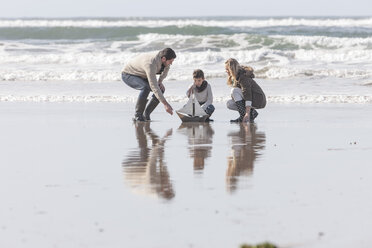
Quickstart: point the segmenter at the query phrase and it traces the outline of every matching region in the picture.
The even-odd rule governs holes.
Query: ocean
[[[192,71],[198,68],[203,70],[214,91],[215,101],[226,101],[231,95],[226,83],[226,76],[223,63],[230,57],[236,58],[240,63],[254,68],[257,81],[265,91],[269,102],[292,103],[316,103],[320,102],[372,104],[372,17],[183,17],[181,18],[84,18],[52,19],[0,19],[0,101],[46,101],[117,102],[134,101],[138,93],[128,87],[122,82],[120,73],[126,62],[139,53],[158,51],[166,47],[171,47],[176,51],[177,57],[165,82],[167,90],[166,97],[171,101],[182,101],[186,99],[185,92],[192,79]]]

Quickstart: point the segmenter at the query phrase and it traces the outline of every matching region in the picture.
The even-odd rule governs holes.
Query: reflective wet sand
[[[241,244],[269,241],[283,247],[369,247],[372,240],[370,234],[372,213],[371,188],[372,171],[370,164],[372,146],[370,105],[268,105],[267,109],[261,111],[256,124],[231,124],[227,122],[237,114],[226,110],[223,105],[217,105],[213,123],[193,124],[182,124],[177,117],[166,115],[161,109],[154,111],[153,122],[134,124],[130,121],[132,106],[128,104],[59,104],[47,103],[42,104],[2,103],[0,107],[1,123],[0,190],[2,198],[0,209],[0,247],[237,247]]]
[[[154,194],[165,199],[172,199],[175,195],[170,177],[164,156],[164,148],[167,138],[172,135],[172,129],[170,129],[160,138],[151,128],[151,122],[140,122],[134,124],[134,130],[138,144],[138,148],[132,149],[122,164],[124,173],[125,181],[129,187],[133,189],[135,192],[150,195]]]

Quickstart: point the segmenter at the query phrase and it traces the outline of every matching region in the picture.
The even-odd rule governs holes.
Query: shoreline
[[[53,102],[106,103],[132,103],[136,102],[139,92],[129,87],[121,81],[97,82],[52,81],[42,82],[5,81],[0,83],[0,103],[5,102]],[[321,104],[326,103],[335,104],[339,103],[352,104],[372,104],[372,94],[368,92],[372,84],[369,80],[355,80],[329,77],[318,79],[309,78],[287,79],[255,79],[265,92],[268,103],[299,104]],[[178,80],[170,81],[166,80],[165,85],[166,89],[165,96],[169,102],[186,102],[186,90],[193,80]],[[230,89],[226,84],[226,78],[207,78],[207,81],[211,84],[215,103],[222,103],[230,99]]]

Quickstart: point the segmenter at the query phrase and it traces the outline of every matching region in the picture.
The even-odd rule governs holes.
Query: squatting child
[[[209,83],[205,80],[204,73],[201,69],[196,69],[193,73],[193,78],[194,82],[189,88],[186,93],[187,97],[191,97],[192,93],[194,93],[196,99],[204,110],[209,116],[206,120],[206,122],[213,121],[213,120],[209,118],[212,114],[214,112],[215,108],[212,104],[213,100],[213,95],[211,87]]]

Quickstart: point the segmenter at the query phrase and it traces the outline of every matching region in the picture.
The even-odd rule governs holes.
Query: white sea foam
[[[90,69],[75,69],[55,70],[51,69],[25,70],[0,70],[0,81],[79,81],[106,82],[121,81],[121,67],[116,67],[109,70],[103,69],[98,69],[94,70]],[[368,79],[372,78],[372,70],[352,69],[331,69],[333,68],[316,69],[289,67],[278,67],[272,66],[270,67],[256,67],[256,78],[273,79],[304,78],[324,78],[329,77],[357,79]],[[215,77],[220,78],[227,76],[223,70],[223,63],[219,63],[218,67],[215,65],[204,66],[192,64],[193,65],[181,65],[173,66],[166,80],[176,81],[192,79],[192,71],[196,68],[203,68],[207,77],[211,78]]]
[[[175,48],[177,52],[177,58],[167,79],[177,80],[190,79],[191,71],[198,67],[204,69],[208,75],[215,77],[224,77],[223,63],[227,58],[234,57],[243,64],[248,64],[254,67],[258,77],[275,79],[297,77],[321,76],[325,77],[332,76],[343,78],[367,78],[372,76],[372,55],[371,50],[372,38],[345,38],[323,37],[287,36],[271,36],[268,44],[256,37],[251,41],[249,36],[242,34],[230,35],[211,35],[198,37],[179,35],[145,34],[138,37],[139,41],[87,42],[73,44],[37,43],[30,43],[11,41],[4,41],[0,47],[0,81],[8,81],[53,81],[57,80],[110,81],[120,81],[120,72],[123,66],[134,56],[159,43],[161,47],[168,45]],[[278,50],[276,46],[285,46],[289,44],[295,48]],[[237,45],[223,46],[224,42],[234,42]]]
[[[182,27],[194,25],[209,27],[264,27],[287,26],[312,26],[317,27],[321,26],[326,27],[372,27],[372,18],[299,18],[279,18],[257,19],[213,19],[209,20],[188,18],[190,19],[72,19],[70,20],[64,19],[4,19],[0,20],[0,27],[74,27],[89,28],[112,27],[137,27],[141,26],[148,27],[158,27],[173,26]]]
[[[24,63],[31,64],[44,63],[48,64],[109,65],[117,65],[125,62],[130,58],[139,53],[148,51],[149,47],[153,47],[153,52],[165,46],[174,47],[178,54],[176,64],[195,64],[218,63],[229,57],[234,57],[245,63],[258,62],[271,57],[277,60],[307,61],[340,62],[362,62],[369,63],[372,58],[371,48],[372,38],[347,38],[325,37],[285,36],[271,36],[269,44],[265,44],[265,40],[257,41],[257,37],[252,41],[246,34],[226,35],[212,35],[196,37],[195,36],[148,34],[138,36],[138,41],[127,41],[104,42],[68,44],[31,44],[19,42],[4,42],[0,48],[0,63]],[[290,49],[277,49],[281,46],[295,46]],[[235,44],[226,46],[230,42]]]
[[[99,102],[130,102],[134,103],[137,99],[137,96],[126,96],[104,95],[0,95],[0,102],[80,102],[84,103]],[[372,95],[362,95],[364,96],[356,95],[281,95],[279,96],[267,96],[268,103],[302,103],[306,104],[313,103],[345,103],[368,104],[372,104]],[[166,97],[169,102],[186,102],[187,100],[185,96],[175,95]],[[230,99],[230,97],[226,96],[224,97],[216,97],[213,102],[219,103],[223,103]]]
[[[362,47],[366,48],[367,47],[371,48],[372,41],[372,37],[361,38],[347,37],[338,37],[316,36],[304,36],[296,35],[290,36],[276,35],[270,37],[286,40],[284,41],[292,43],[301,47],[305,47],[308,49],[314,49],[325,48],[334,49],[343,48]]]
[[[367,96],[363,95],[364,96],[356,95],[291,95],[287,96],[283,95],[285,96],[269,96],[268,98],[268,102],[283,103],[351,103],[364,104],[368,103],[368,104],[372,103],[372,95]]]
[[[43,82],[39,81],[31,82],[14,81],[14,82],[7,81],[5,82],[0,82],[0,101],[19,102],[117,102],[135,102],[138,96],[138,91],[130,88],[122,82],[115,81],[102,83],[90,81],[85,82],[81,81],[49,81]],[[269,102],[284,103],[353,103],[368,104],[372,103],[372,94],[368,90],[370,80],[359,81],[357,85],[354,80],[348,79],[340,79],[330,77],[323,79],[305,79],[278,80],[256,79],[265,92]],[[192,81],[192,79],[180,81],[165,81],[166,92],[165,96],[170,102],[185,103],[187,100],[185,92]],[[223,103],[230,99],[230,89],[226,84],[226,78],[215,78],[207,77],[208,81],[212,86],[215,103]]]
[[[224,102],[230,97],[226,88],[224,62],[231,57],[236,58],[241,64],[250,65],[255,69],[256,78],[260,81],[267,82],[263,86],[270,102],[288,103],[292,102],[307,103],[327,102],[338,103],[371,103],[371,97],[368,92],[372,77],[372,18],[237,18],[139,19],[46,19],[0,20],[0,101],[101,102],[105,101],[116,102],[135,101],[138,92],[129,92],[121,80],[121,70],[132,57],[145,52],[155,52],[167,47],[172,47],[178,53],[166,80],[169,84],[187,81],[187,86],[192,80],[192,70],[199,68],[204,70],[206,77],[223,81],[223,88],[214,87],[215,102]],[[174,90],[167,88],[167,98],[175,103],[185,101],[184,90],[180,85],[181,89]],[[83,31],[68,27],[86,28],[95,28]],[[120,30],[114,27],[135,27]],[[182,30],[168,26],[187,27]],[[160,29],[147,29],[150,27],[165,27]],[[32,26],[42,32],[33,32]],[[267,84],[272,79],[275,84]],[[61,29],[52,27],[67,27]]]
[[[0,71],[0,81],[98,81],[96,82],[105,81],[121,81],[120,71],[119,69],[115,70],[86,70],[80,69],[60,70],[46,69],[39,69],[38,71],[30,70],[5,70]]]

